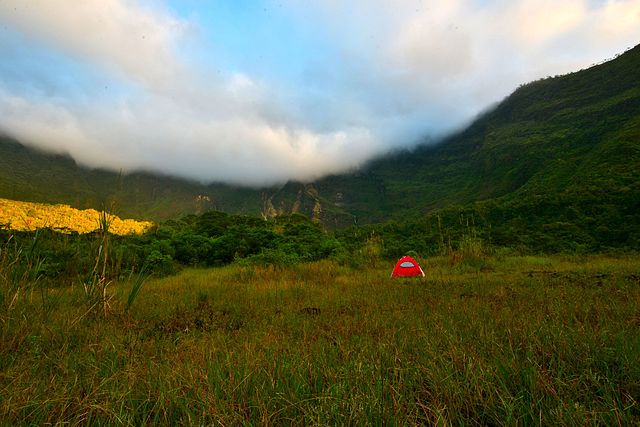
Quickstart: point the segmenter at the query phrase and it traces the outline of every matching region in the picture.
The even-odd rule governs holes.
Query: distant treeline
[[[31,232],[0,230],[0,256],[11,256],[16,263],[25,261],[38,266],[37,274],[44,279],[81,278],[95,270],[96,258],[105,255],[108,274],[113,280],[140,271],[161,275],[170,274],[185,266],[220,266],[234,262],[283,266],[329,258],[339,263],[355,267],[371,265],[380,260],[394,260],[407,253],[420,257],[458,253],[470,256],[482,256],[496,250],[517,253],[590,253],[640,250],[640,201],[626,197],[618,200],[615,194],[599,195],[589,198],[582,195],[571,203],[567,198],[541,197],[510,202],[487,201],[464,207],[453,207],[404,222],[396,221],[329,231],[302,215],[295,214],[267,220],[257,217],[234,215],[212,211],[198,216],[192,215],[158,224],[144,234],[123,236],[111,235],[106,241],[99,232],[84,234],[63,234],[47,229]]]
[[[336,237],[302,215],[293,215],[266,221],[256,217],[233,215],[217,212],[209,212],[199,216],[191,215],[178,220],[171,220],[157,225],[142,235],[110,235],[106,242],[99,231],[86,234],[70,233],[64,234],[48,229],[41,229],[35,232],[0,230],[0,255],[32,262],[36,259],[39,266],[38,274],[43,278],[82,277],[93,271],[97,258],[107,256],[107,269],[111,278],[126,276],[131,272],[145,271],[160,274],[170,274],[184,266],[220,266],[236,261],[280,265],[313,261],[339,255],[345,251]]]

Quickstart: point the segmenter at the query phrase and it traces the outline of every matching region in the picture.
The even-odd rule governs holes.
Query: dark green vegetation
[[[165,219],[213,209],[230,212],[270,216],[295,212],[318,217],[325,226],[332,228],[390,220],[422,220],[426,213],[456,205],[463,211],[473,210],[481,223],[493,228],[506,226],[507,230],[497,238],[501,242],[530,245],[530,241],[517,242],[519,234],[537,234],[543,228],[553,235],[573,234],[580,248],[596,250],[603,246],[638,248],[638,232],[640,201],[640,45],[611,61],[573,74],[537,81],[523,86],[464,130],[434,146],[425,146],[377,159],[354,173],[328,177],[309,184],[290,182],[280,188],[242,189],[216,184],[208,186],[144,174],[134,174],[120,179],[113,173],[80,169],[69,158],[36,153],[4,138],[0,144],[0,197],[45,202],[65,202],[77,207],[102,207],[109,198],[118,198],[121,216],[148,219]]]
[[[620,240],[611,240],[608,234],[581,235],[569,224],[561,223],[555,228],[542,226],[537,233],[523,233],[519,223],[506,222],[504,226],[493,228],[485,222],[479,209],[462,210],[453,208],[430,215],[419,221],[403,223],[393,222],[328,231],[318,223],[298,214],[267,219],[227,214],[215,211],[160,223],[143,235],[114,235],[100,231],[87,234],[62,234],[49,229],[42,229],[35,232],[20,232],[0,229],[0,241],[5,253],[13,254],[12,265],[26,270],[35,260],[39,266],[33,273],[51,287],[61,283],[81,283],[96,269],[96,256],[101,253],[101,272],[105,280],[118,281],[134,273],[143,272],[160,276],[173,274],[185,267],[215,267],[237,262],[246,265],[270,265],[285,266],[328,259],[353,268],[374,265],[380,261],[393,261],[408,253],[423,257],[445,255],[464,257],[478,269],[483,267],[482,257],[489,254],[582,253],[593,251],[608,252],[619,249]],[[628,239],[639,236],[637,229],[627,235]],[[637,246],[630,244],[622,249],[631,250]],[[108,223],[99,230],[110,229]],[[621,225],[622,230],[630,225]]]
[[[485,268],[478,272],[456,257],[440,257],[422,261],[428,275],[425,280],[390,281],[391,263],[355,270],[326,261],[283,268],[232,265],[208,270],[188,269],[176,276],[148,281],[128,312],[126,306],[129,284],[113,284],[108,313],[88,313],[82,286],[67,286],[41,291],[38,286],[24,288],[13,301],[2,301],[0,347],[0,418],[7,424],[197,425],[318,424],[328,425],[467,424],[498,425],[632,425],[640,423],[640,306],[640,264],[637,258],[484,257]]]
[[[135,271],[158,275],[171,274],[185,266],[220,266],[236,261],[253,264],[272,264],[281,265],[315,261],[331,257],[343,262],[347,259],[345,249],[332,233],[327,232],[318,224],[301,215],[286,216],[268,220],[253,217],[233,215],[212,211],[199,216],[191,215],[177,221],[172,220],[162,223],[143,235],[129,235],[119,236],[99,231],[87,234],[62,234],[45,228],[34,232],[19,232],[0,229],[0,244],[4,252],[12,255],[12,265],[25,269],[36,259],[39,266],[32,272],[50,285],[65,281],[81,283],[95,268],[97,254],[101,254],[102,276],[109,280],[119,280]],[[367,242],[361,241],[357,245],[362,246]],[[99,230],[110,228],[108,224]]]

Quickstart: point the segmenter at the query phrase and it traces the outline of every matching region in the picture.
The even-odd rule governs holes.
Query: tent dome
[[[392,272],[391,277],[415,277],[420,276],[424,277],[425,275],[423,271],[419,265],[416,260],[409,256],[404,256],[398,260]]]

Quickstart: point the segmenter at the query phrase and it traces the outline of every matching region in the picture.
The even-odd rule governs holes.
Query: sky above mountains
[[[208,2],[193,0],[0,0],[0,131],[31,145],[73,156],[79,163],[92,167],[161,172],[206,182],[219,181],[252,185],[270,184],[291,179],[306,180],[356,167],[373,156],[440,137],[460,127],[527,81],[580,69],[618,54],[640,42],[640,0],[436,0],[305,0],[219,0]]]

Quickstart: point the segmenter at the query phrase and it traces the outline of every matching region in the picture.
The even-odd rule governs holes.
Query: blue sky
[[[357,167],[372,157],[396,149],[439,138],[471,121],[476,115],[505,97],[520,84],[541,77],[574,71],[617,54],[640,42],[640,0],[349,0],[255,0],[217,1],[177,0],[3,0],[0,9],[0,130],[30,145],[69,154],[85,166],[117,169],[158,171],[205,182],[220,181],[256,186],[284,182],[290,179],[307,180]]]
[[[210,2],[206,7],[202,7],[202,2],[190,1],[171,1],[168,6],[179,16],[194,23],[197,27],[203,51],[199,52],[204,60],[213,60],[212,65],[223,67],[227,71],[231,70],[278,79],[298,79],[305,63],[325,54],[329,47],[325,45],[322,40],[307,32],[299,24],[284,13],[282,5],[269,1],[241,1],[222,1]]]

